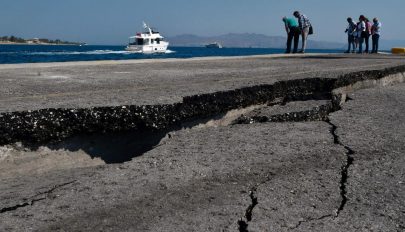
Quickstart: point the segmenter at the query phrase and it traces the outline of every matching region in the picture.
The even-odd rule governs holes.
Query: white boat
[[[206,48],[223,48],[221,44],[217,42],[213,42],[215,43],[211,43],[206,45],[205,44]]]
[[[154,30],[150,27],[149,27],[144,21],[143,26],[147,31],[142,33],[138,33],[134,36],[129,37],[129,43],[127,47],[126,48],[127,51],[139,53],[164,53],[166,52],[170,42],[164,41],[164,37],[160,35],[160,33]]]

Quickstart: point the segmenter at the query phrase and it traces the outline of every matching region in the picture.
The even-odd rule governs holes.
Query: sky
[[[142,20],[158,29],[166,37],[184,34],[193,34],[203,36],[210,36],[231,33],[255,33],[273,36],[286,36],[281,19],[284,16],[292,16],[293,11],[298,10],[307,15],[312,22],[316,34],[311,39],[322,41],[341,42],[346,42],[344,31],[346,27],[346,18],[350,16],[357,19],[361,13],[370,18],[379,17],[383,25],[383,38],[393,40],[405,40],[405,32],[403,23],[405,22],[405,0],[366,0],[360,1],[350,0],[217,0],[75,0],[2,0],[0,11],[0,36],[7,35],[13,35],[25,38],[38,38],[59,39],[78,42],[86,42],[90,44],[119,45],[127,43],[127,38],[137,32],[142,30]]]

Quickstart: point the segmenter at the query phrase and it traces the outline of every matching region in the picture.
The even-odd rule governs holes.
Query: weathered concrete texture
[[[26,141],[44,141],[78,135],[58,143],[48,144],[49,148],[39,147],[38,153],[47,157],[57,156],[64,163],[54,168],[45,167],[33,156],[36,152],[24,148],[18,143],[1,147],[0,167],[20,169],[12,174],[0,172],[0,231],[403,231],[405,223],[404,146],[405,85],[356,91],[347,98],[345,91],[353,91],[368,85],[366,81],[381,82],[383,77],[398,74],[402,82],[405,66],[391,67],[403,63],[403,59],[387,56],[355,56],[361,70],[378,67],[387,69],[347,74],[353,68],[353,59],[343,56],[271,59],[264,57],[219,60],[160,61],[153,65],[156,70],[161,70],[159,78],[171,76],[173,82],[179,76],[177,85],[190,78],[190,95],[178,101],[173,98],[175,92],[159,90],[171,103],[163,106],[151,88],[135,105],[84,109],[61,109],[35,110],[38,105],[32,105],[34,111],[3,113],[1,130],[12,137],[2,136],[3,142],[31,138]],[[212,127],[216,123],[167,132],[178,123],[214,116],[235,108],[281,100],[287,104],[264,110],[265,114],[285,115],[289,111],[301,111],[325,104],[330,105],[329,100],[317,102],[310,100],[299,103],[290,101],[316,99],[324,95],[332,100],[334,111],[336,102],[347,100],[342,109],[333,113],[325,121],[240,124]],[[42,65],[27,68],[1,67],[0,70],[26,74],[34,70],[72,69],[68,64]],[[264,75],[284,69],[279,65],[296,65],[296,73],[282,74],[279,81],[265,79]],[[214,85],[207,75],[207,82],[195,79],[196,69],[201,71],[200,79],[211,66],[219,68],[211,75],[220,80]],[[89,155],[78,168],[69,166],[65,156],[71,153],[78,156]],[[125,163],[95,166],[101,160],[89,158],[99,157],[108,163],[114,157]],[[69,97],[53,98],[47,106],[65,104]],[[115,71],[135,68],[138,64],[122,64],[111,68]],[[81,107],[112,96],[108,93],[102,97],[75,105]],[[328,78],[296,78],[301,76],[328,73]],[[71,115],[72,111],[79,112],[75,120],[65,122],[65,115]],[[38,169],[24,169],[31,159]],[[85,72],[88,64],[77,65],[79,71]],[[149,99],[153,106],[142,106],[143,99]],[[28,154],[27,159],[13,158],[17,154],[21,156]],[[182,71],[170,74],[175,68],[181,66]],[[41,127],[33,127],[42,116]],[[334,63],[337,69],[324,71]],[[152,76],[149,84],[158,83]],[[10,109],[15,109],[16,104],[10,102]],[[234,72],[237,78],[226,78]],[[244,72],[239,66],[253,70]],[[336,88],[340,89],[332,96],[331,91]],[[212,94],[195,95],[199,91]],[[21,109],[29,105],[31,97]],[[123,98],[130,99],[129,95],[124,93]],[[91,88],[80,84],[79,88]],[[26,131],[36,133],[24,135]],[[109,132],[99,135],[93,133]],[[273,62],[275,66],[266,66]]]
[[[405,123],[404,119],[405,108],[403,103],[405,99],[405,84],[395,86],[358,91],[350,96],[353,100],[347,102],[341,111],[334,113],[330,116],[331,121],[337,128],[336,132],[342,144],[353,150],[353,163],[348,170],[348,177],[346,185],[348,201],[338,217],[334,219],[329,218],[302,224],[298,231],[405,231],[405,155],[405,145],[404,141],[405,135]]]
[[[364,71],[346,74],[337,78],[312,78],[278,81],[274,83],[248,87],[232,90],[184,97],[181,102],[163,105],[136,105],[109,107],[100,107],[84,109],[48,109],[20,112],[13,112],[0,114],[0,131],[4,136],[0,136],[0,144],[6,144],[21,141],[29,143],[49,142],[66,138],[77,134],[100,133],[109,133],[135,130],[140,131],[161,130],[176,126],[183,122],[197,118],[211,117],[229,110],[257,104],[268,103],[280,98],[289,101],[323,97],[327,95],[331,97],[333,89],[352,88],[356,83],[381,82],[386,77],[396,76],[399,81],[404,81],[405,66],[399,66],[380,70]],[[324,115],[330,111],[330,107],[326,106],[321,109]],[[343,100],[342,93],[334,95]],[[334,104],[337,99],[332,99]]]
[[[277,214],[272,220],[279,223],[275,228],[295,225],[303,215],[333,213],[335,207],[340,201],[339,187],[340,169],[345,159],[342,148],[334,144],[327,123],[319,122],[305,124],[299,123],[243,125],[227,127],[185,130],[172,134],[171,139],[164,140],[159,147],[126,164],[105,166],[83,170],[59,172],[53,172],[40,176],[33,176],[23,181],[19,179],[12,179],[2,182],[0,197],[2,205],[8,207],[26,202],[30,203],[36,199],[35,195],[62,183],[72,183],[57,189],[50,194],[42,194],[39,199],[44,199],[16,210],[2,213],[2,230],[24,230],[30,228],[41,231],[58,229],[79,230],[199,231],[225,230],[234,231],[238,229],[237,221],[244,216],[245,210],[250,205],[249,191],[256,186],[260,204],[267,202]],[[263,187],[272,194],[269,198],[264,191],[260,192]],[[11,184],[19,183],[17,187]]]
[[[346,104],[343,111],[333,114],[331,119],[338,127],[337,132],[342,142],[355,151],[354,162],[348,171],[349,178],[347,188],[349,201],[341,215],[340,223],[344,224],[348,229],[370,231],[405,231],[405,225],[405,138],[405,103],[405,84],[396,86],[359,91],[350,96],[354,99]]]
[[[27,175],[27,173],[32,174],[39,174],[51,171],[93,166],[102,165],[106,163],[100,158],[91,157],[89,153],[84,149],[71,152],[66,149],[51,149],[47,147],[40,147],[32,151],[26,148],[19,146],[11,145],[0,147],[0,180],[14,177]]]
[[[283,104],[275,105],[263,106],[248,113],[243,115],[234,121],[235,124],[249,124],[253,123],[274,122],[284,122],[315,121],[326,120],[329,114],[330,113],[335,110],[333,104],[331,100],[308,100],[306,101],[298,101],[290,102]]]
[[[0,112],[8,112],[34,110],[48,108],[87,108],[109,106],[136,105],[154,105],[171,104],[181,102],[183,97],[216,92],[232,90],[243,87],[274,83],[280,81],[318,77],[325,78],[335,78],[341,75],[356,71],[377,70],[405,64],[405,59],[401,56],[387,56],[337,55],[289,56],[282,58],[275,58],[271,55],[267,56],[249,57],[197,59],[179,60],[115,61],[105,62],[88,62],[16,65],[1,65],[0,70],[0,79],[2,83],[0,90]]]

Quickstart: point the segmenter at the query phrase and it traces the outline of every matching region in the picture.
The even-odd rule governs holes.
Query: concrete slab
[[[115,231],[119,230],[162,231],[212,231],[221,228],[228,231],[238,230],[238,220],[244,217],[246,208],[251,204],[248,192],[257,187],[257,196],[262,206],[267,205],[277,209],[277,216],[272,219],[279,223],[275,229],[297,224],[301,214],[312,213],[316,214],[333,213],[334,207],[340,200],[339,189],[340,167],[344,161],[343,149],[333,144],[333,139],[326,123],[299,123],[243,125],[228,127],[182,130],[172,134],[170,139],[164,140],[158,147],[126,164],[105,166],[75,171],[66,171],[52,172],[37,176],[33,175],[24,181],[20,179],[10,179],[2,182],[0,197],[2,205],[13,205],[36,197],[45,199],[14,211],[2,213],[2,230],[26,230],[30,228],[43,231],[60,230],[92,230]],[[57,188],[49,194],[38,194],[62,184],[75,180],[71,184]],[[19,187],[11,187],[12,183],[19,183]],[[267,187],[262,191],[262,185]]]
[[[147,105],[168,104],[181,102],[183,97],[215,92],[262,84],[272,84],[277,81],[292,79],[301,79],[311,77],[335,78],[343,74],[355,71],[368,70],[376,70],[405,64],[405,60],[402,56],[382,55],[316,55],[280,56],[276,55],[227,58],[214,58],[124,61],[105,61],[39,64],[0,65],[0,81],[3,83],[0,88],[0,112],[6,112],[52,108],[86,108],[100,106],[138,105]]]
[[[171,131],[139,131],[98,134],[81,134],[75,137],[31,150],[19,143],[1,147],[0,168],[17,169],[18,173],[0,172],[0,231],[64,231],[68,230],[91,231],[368,231],[401,231],[405,229],[404,146],[404,103],[405,97],[404,84],[358,91],[354,85],[343,78],[319,92],[332,91],[331,87],[343,87],[347,81],[352,92],[340,111],[330,114],[325,121],[307,122],[260,123],[240,125],[206,125]],[[314,82],[323,81],[314,77],[336,78],[352,71],[387,68],[404,64],[403,57],[387,56],[372,56],[319,55],[311,56],[221,58],[173,61],[138,61],[62,64],[42,64],[0,67],[1,78],[10,83],[10,88],[1,87],[2,111],[29,110],[59,106],[84,107],[130,104],[140,105],[145,104],[180,103],[185,96],[273,83],[277,80],[312,78],[290,87],[297,97],[310,97]],[[226,105],[223,101],[242,96],[248,98],[263,96],[248,93],[265,90],[253,88],[237,94],[220,93],[206,96],[208,100],[200,104],[198,95],[186,100],[198,102],[183,106],[181,114],[197,109],[223,113],[218,107]],[[311,108],[326,103],[312,100],[299,103],[293,102],[267,110],[264,114],[283,113]],[[101,161],[119,155],[122,151],[133,153],[132,160],[124,163],[104,165]],[[366,80],[377,83],[373,78],[382,78],[382,72],[366,73],[350,75],[353,80]],[[114,121],[104,122],[100,111],[89,111],[88,121],[101,118],[96,127],[114,125]],[[61,161],[60,167],[50,162],[48,168],[35,153],[51,161]],[[24,131],[24,123],[15,125],[10,131]],[[53,118],[54,111],[45,112],[56,122],[63,122],[64,118]],[[69,155],[77,158],[77,167],[68,162]],[[155,117],[153,108],[142,117]],[[59,81],[38,78],[44,74]],[[27,159],[14,159],[16,155],[22,157],[27,154]],[[20,115],[16,113],[7,115],[12,119]],[[133,91],[141,85],[144,92]],[[273,88],[276,92],[290,88]],[[134,74],[138,70],[146,76]],[[116,117],[132,113],[126,111]],[[45,120],[45,125],[56,126]],[[10,122],[2,118],[5,126]],[[37,167],[27,168],[27,163]],[[79,120],[71,123],[84,123]]]

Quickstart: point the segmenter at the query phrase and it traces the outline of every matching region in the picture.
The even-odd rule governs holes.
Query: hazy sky
[[[361,13],[370,18],[378,16],[383,24],[383,38],[388,39],[398,39],[405,40],[404,24],[405,20],[405,0],[333,0],[190,0],[47,0],[2,0],[0,11],[0,35],[14,35],[26,38],[38,37],[45,38],[87,42],[91,44],[125,44],[129,36],[140,30],[143,20],[156,27],[166,36],[172,36],[181,34],[216,35],[231,33],[259,33],[269,35],[285,35],[281,18],[285,15],[290,16],[294,10],[299,10],[306,14],[312,22],[316,35],[311,39],[328,41],[345,42],[347,36],[343,33],[346,26],[346,18],[350,16],[357,18]]]

